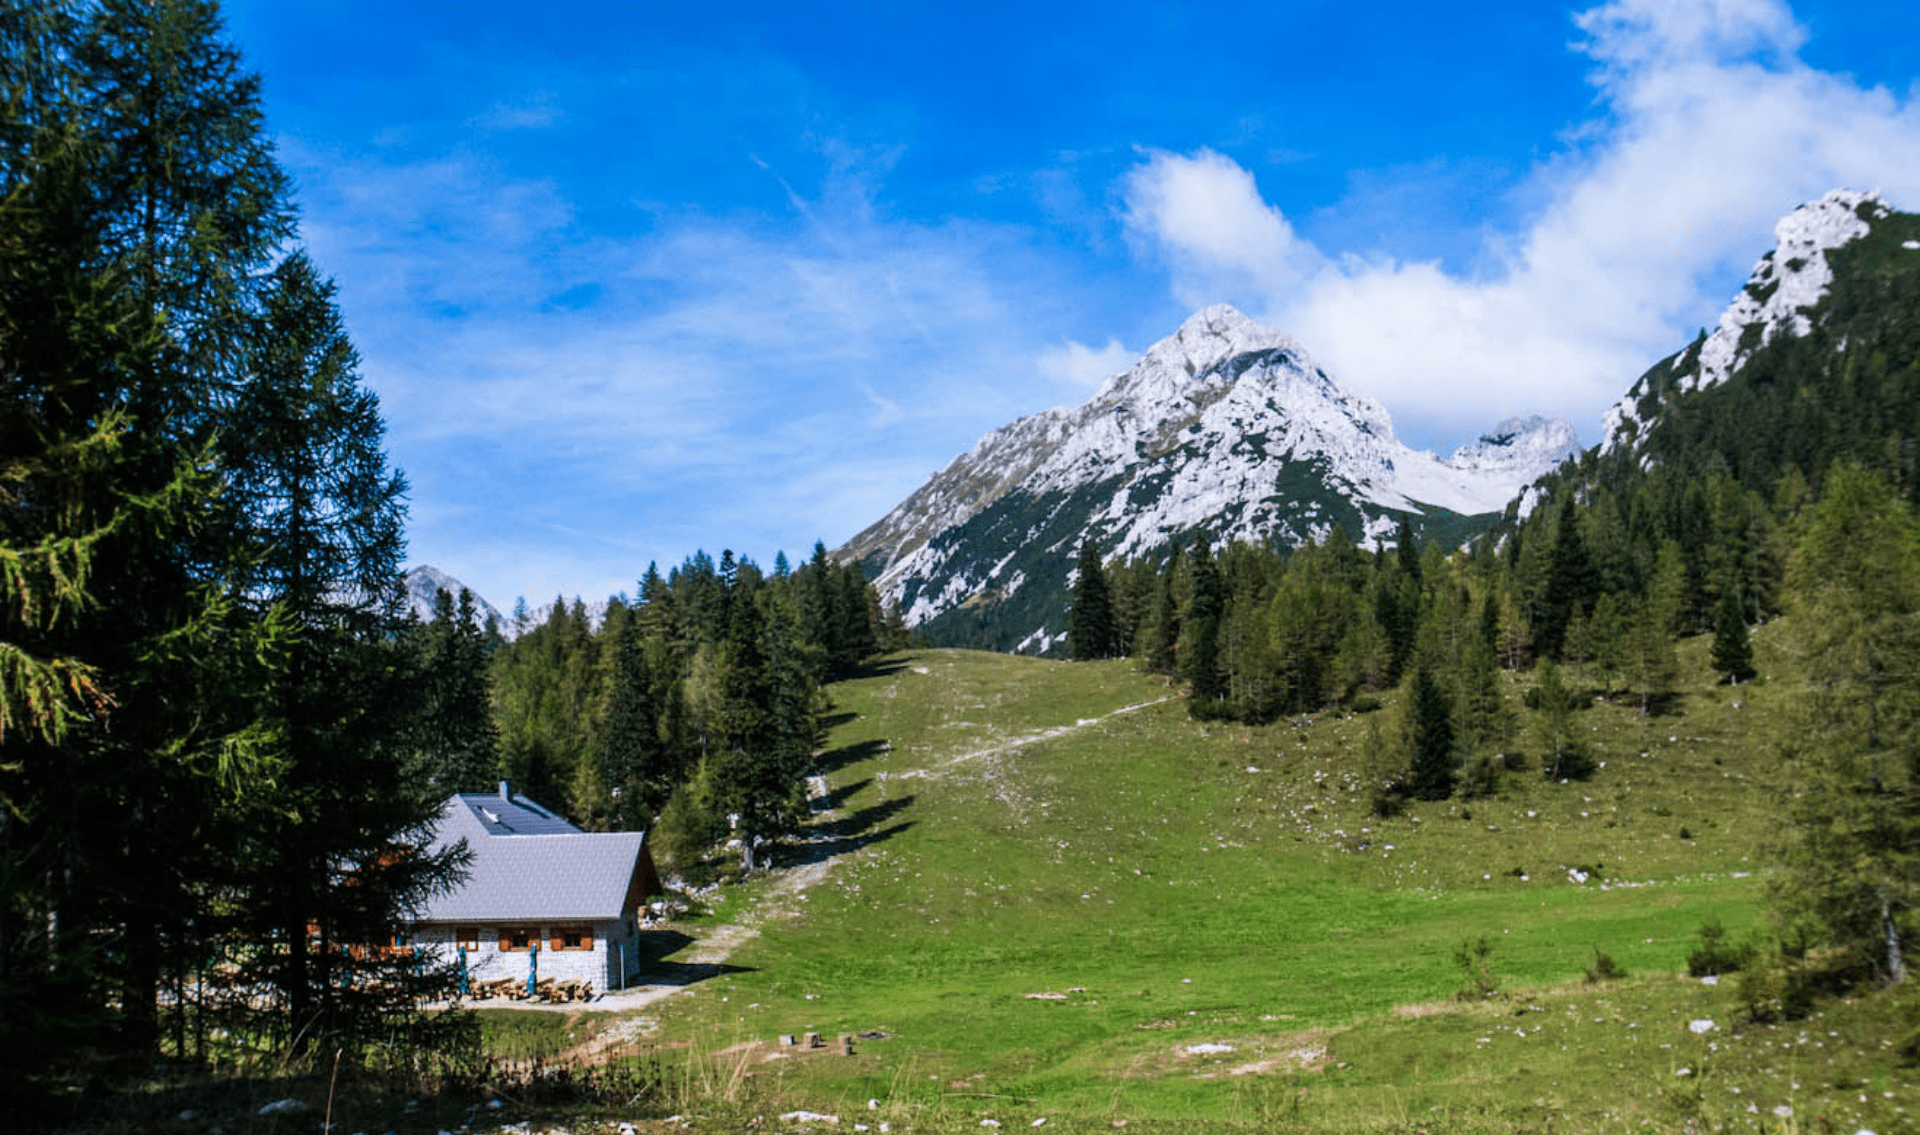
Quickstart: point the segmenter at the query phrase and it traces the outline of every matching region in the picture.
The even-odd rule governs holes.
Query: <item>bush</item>
[[[1202,722],[1233,721],[1240,719],[1241,713],[1239,707],[1232,702],[1222,699],[1212,699],[1195,694],[1189,698],[1187,707],[1191,719]]]
[[[1556,759],[1552,753],[1543,755],[1543,773],[1548,779],[1583,781],[1591,779],[1597,770],[1597,763],[1585,745],[1571,741],[1564,745]]]
[[[1500,997],[1497,981],[1491,972],[1490,957],[1493,947],[1490,939],[1483,935],[1478,938],[1464,941],[1455,953],[1455,960],[1467,981],[1454,993],[1457,1001],[1482,1001]]]
[[[1404,811],[1407,804],[1407,797],[1401,785],[1395,784],[1375,789],[1371,797],[1371,811],[1376,818],[1386,819],[1399,815]]]
[[[1586,983],[1595,984],[1605,981],[1618,980],[1628,977],[1628,972],[1606,953],[1594,946],[1594,960],[1585,973]]]
[[[1483,754],[1470,759],[1463,770],[1460,785],[1462,795],[1468,799],[1492,797],[1498,793],[1501,782],[1502,767],[1499,758]]]
[[[1751,942],[1735,947],[1726,942],[1726,931],[1717,918],[1699,927],[1697,932],[1702,942],[1702,946],[1691,952],[1688,958],[1688,974],[1697,977],[1739,972],[1753,961],[1756,950]]]
[[[1736,987],[1736,997],[1745,1008],[1751,1020],[1760,1023],[1772,1023],[1780,1018],[1782,1011],[1782,996],[1784,985],[1779,970],[1763,962],[1747,966],[1741,974]]]

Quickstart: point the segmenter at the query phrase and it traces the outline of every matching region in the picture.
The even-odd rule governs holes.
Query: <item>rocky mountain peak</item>
[[[459,593],[467,585],[431,564],[421,564],[408,569],[402,577],[411,614],[421,622],[429,622],[433,619],[435,602],[439,591],[444,590],[457,601]],[[491,617],[504,629],[510,621],[483,597],[468,590],[472,595],[478,618],[483,625]]]
[[[1045,653],[1058,643],[1069,573],[1081,541],[1092,538],[1106,557],[1153,556],[1175,538],[1293,544],[1325,538],[1337,523],[1355,540],[1390,537],[1403,514],[1412,514],[1422,536],[1455,543],[1576,446],[1570,426],[1533,419],[1511,421],[1447,461],[1397,441],[1390,418],[1379,402],[1347,392],[1288,335],[1260,326],[1229,305],[1201,308],[1079,408],[1049,410],[996,429],[835,555],[864,562],[884,596],[898,604],[910,626],[980,617],[994,624],[956,632],[956,640]]]
[[[1813,330],[1808,311],[1820,302],[1834,278],[1826,254],[1870,233],[1873,221],[1892,215],[1893,210],[1878,193],[1836,189],[1787,213],[1775,226],[1776,246],[1759,260],[1744,287],[1721,316],[1714,330],[1662,365],[1678,390],[1688,392],[1718,385],[1737,371],[1756,350],[1782,335],[1800,337]],[[1604,416],[1602,446],[1607,453],[1632,445],[1640,438],[1644,417],[1659,410],[1648,398],[1654,391],[1644,376]]]
[[[1564,421],[1536,416],[1507,418],[1469,444],[1459,447],[1446,463],[1458,469],[1533,475],[1579,453],[1580,445],[1572,426]]]

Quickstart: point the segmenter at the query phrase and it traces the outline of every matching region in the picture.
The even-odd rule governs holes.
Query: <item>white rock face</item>
[[[1826,253],[1868,234],[1871,226],[1861,213],[1878,218],[1892,214],[1892,209],[1878,194],[1836,189],[1783,217],[1774,228],[1778,246],[1759,261],[1746,284],[1705,339],[1683,351],[1673,364],[1680,389],[1690,391],[1716,386],[1736,372],[1753,352],[1781,335],[1804,336],[1813,329],[1806,312],[1824,297],[1833,277]],[[1638,403],[1647,390],[1637,381],[1624,397],[1604,414],[1602,446],[1607,453],[1632,445],[1641,436]],[[1758,327],[1757,342],[1748,332],[1749,327]]]
[[[444,589],[455,599],[457,613],[459,593],[465,585],[460,581],[431,565],[422,564],[406,570],[403,577],[408,599],[408,608],[412,615],[421,622],[429,622],[433,619],[435,601],[438,591]],[[504,633],[508,633],[508,619],[481,596],[473,593],[473,599],[479,621],[483,626],[489,617],[496,620]]]
[[[1051,409],[995,430],[836,554],[843,559],[879,558],[885,565],[876,585],[884,597],[901,600],[908,580],[922,581],[902,613],[914,627],[990,590],[1003,598],[1036,575],[1022,542],[982,563],[971,549],[941,538],[1016,490],[1026,498],[1057,501],[1055,511],[1096,486],[1103,495],[1073,531],[1094,534],[1108,557],[1135,557],[1202,527],[1219,539],[1297,543],[1325,538],[1338,518],[1331,510],[1333,499],[1363,503],[1361,540],[1391,535],[1396,522],[1382,510],[1428,511],[1434,507],[1469,516],[1499,510],[1523,487],[1579,448],[1570,426],[1537,418],[1509,420],[1446,460],[1401,444],[1379,402],[1346,392],[1290,336],[1256,325],[1231,306],[1203,308],[1077,409]],[[1077,548],[1058,540],[1042,550],[1065,573]],[[1022,647],[1044,649],[1058,638],[1037,626]],[[1031,541],[1053,516],[1046,516],[1026,536]]]

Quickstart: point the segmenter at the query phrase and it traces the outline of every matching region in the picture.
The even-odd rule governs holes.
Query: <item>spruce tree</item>
[[[837,594],[835,610],[840,629],[837,638],[834,677],[846,677],[857,673],[861,664],[878,651],[878,638],[876,632],[877,599],[863,572],[856,563],[835,568]]]
[[[791,830],[805,814],[804,774],[812,751],[811,682],[798,660],[797,631],[778,606],[745,595],[735,602],[732,631],[722,650],[713,752],[704,768],[714,807],[734,818],[745,870],[754,871],[762,864],[757,845]]]
[[[1225,697],[1226,688],[1219,655],[1220,626],[1225,606],[1225,590],[1218,566],[1203,538],[1196,545],[1190,563],[1192,593],[1182,627],[1180,647],[1180,664],[1183,674],[1191,682],[1193,702],[1205,707]]]
[[[1591,603],[1597,587],[1597,574],[1580,530],[1581,519],[1572,492],[1564,494],[1558,513],[1554,541],[1548,560],[1542,606],[1534,628],[1535,649],[1543,656],[1560,658],[1567,628],[1576,613]]]
[[[498,739],[489,698],[487,636],[479,624],[472,593],[463,586],[457,601],[443,589],[436,595],[434,619],[417,630],[419,705],[415,712],[414,760],[436,796],[490,791],[499,778]]]
[[[611,805],[609,823],[612,830],[640,830],[649,825],[670,794],[679,777],[661,737],[660,705],[656,699],[656,684],[637,616],[627,615],[614,626],[607,680],[605,717],[600,733],[599,765],[608,784]]]
[[[1175,673],[1181,629],[1181,608],[1178,594],[1177,581],[1183,570],[1181,542],[1176,538],[1170,542],[1169,556],[1156,581],[1151,619],[1144,651],[1148,668],[1153,671],[1170,675]]]
[[[162,976],[205,952],[217,895],[232,894],[234,803],[257,804],[276,768],[258,694],[268,674],[287,662],[288,625],[246,617],[244,592],[223,585],[251,554],[230,541],[211,442],[226,423],[255,277],[290,231],[291,210],[260,121],[256,80],[242,71],[209,3],[13,5],[0,12],[0,266],[0,468],[0,543],[9,551],[6,590],[23,599],[0,626],[8,663],[2,691],[20,707],[0,770],[0,867],[11,892],[0,914],[0,1032],[31,1021],[44,993],[113,1022],[101,1035],[138,1052],[156,1044]]]
[[[1455,773],[1455,739],[1451,710],[1445,690],[1426,669],[1419,669],[1411,680],[1408,699],[1409,785],[1412,795],[1423,800],[1445,800],[1453,793]]]
[[[259,941],[277,936],[287,950],[264,968],[244,975],[276,986],[302,1030],[295,1044],[372,1035],[381,1006],[375,980],[404,988],[412,968],[350,953],[353,946],[384,940],[400,909],[448,879],[451,861],[423,853],[395,855],[396,844],[425,831],[441,805],[431,783],[412,776],[408,724],[411,673],[398,649],[404,480],[387,465],[377,401],[359,382],[357,360],[326,282],[298,251],[273,269],[244,339],[245,376],[233,400],[232,418],[247,425],[221,434],[234,536],[240,543],[239,591],[262,619],[278,620],[291,631],[286,664],[263,691],[263,722],[282,767],[272,796],[255,801],[236,833],[246,866],[239,924]],[[342,864],[354,864],[355,887],[339,885]]]
[[[1735,684],[1752,676],[1754,660],[1750,638],[1741,603],[1735,591],[1730,589],[1723,592],[1719,605],[1715,634],[1710,653],[1710,662],[1715,672],[1724,675],[1727,680]]]
[[[1082,541],[1068,622],[1069,653],[1076,660],[1106,659],[1113,654],[1113,616],[1105,573],[1097,547],[1089,536]]]
[[[1474,636],[1463,652],[1459,675],[1459,733],[1463,750],[1470,752],[1489,750],[1504,751],[1512,734],[1513,716],[1504,699],[1497,656],[1492,646],[1482,637]]]

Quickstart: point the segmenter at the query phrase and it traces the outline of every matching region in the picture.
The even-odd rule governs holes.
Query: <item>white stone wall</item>
[[[590,981],[597,993],[621,988],[621,966],[630,976],[638,967],[636,957],[639,935],[632,918],[623,922],[607,921],[590,924],[594,938],[591,950],[557,950],[550,948],[556,924],[539,925],[538,979]],[[529,972],[529,952],[499,950],[501,924],[479,924],[479,948],[467,950],[467,970],[473,982],[511,978],[524,981]],[[416,924],[408,934],[408,943],[435,950],[450,963],[457,958],[458,944],[455,938],[457,927],[445,924]],[[515,923],[507,925],[532,928],[531,923]],[[566,926],[583,925],[573,921]]]

